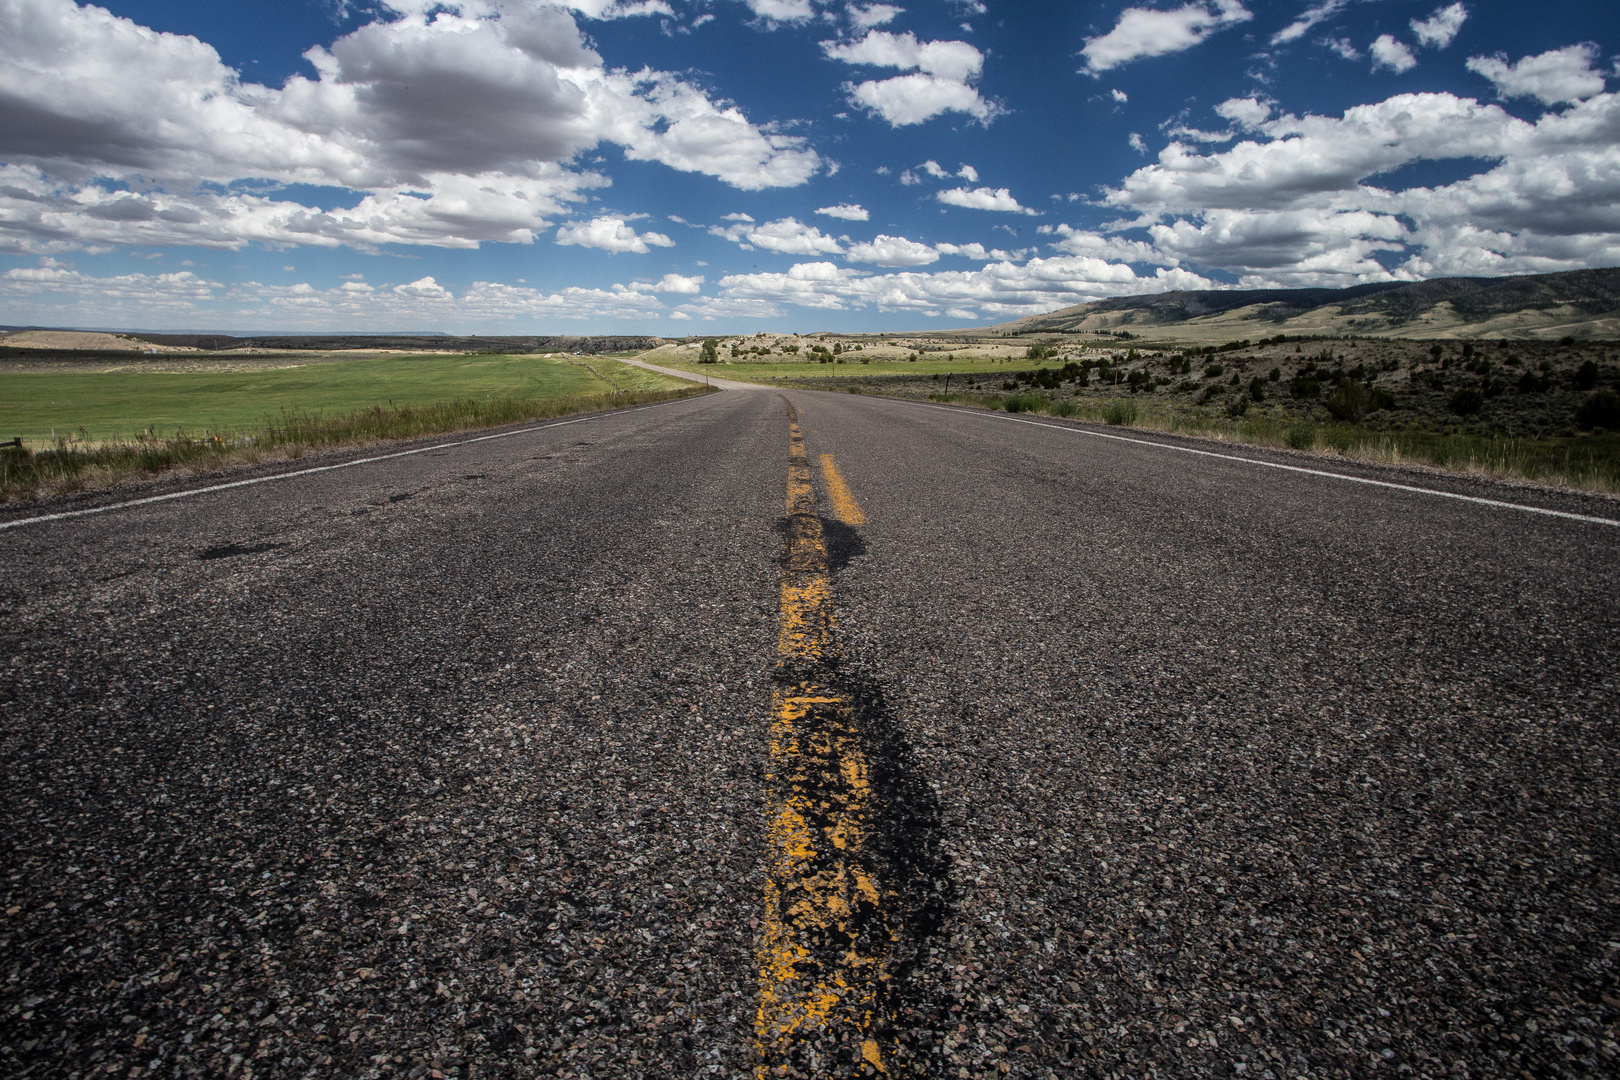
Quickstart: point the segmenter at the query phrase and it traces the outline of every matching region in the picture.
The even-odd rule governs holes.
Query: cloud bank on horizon
[[[1102,297],[1188,288],[1325,286],[1620,265],[1619,15],[1596,5],[1211,1],[1069,5],[939,0],[913,5],[816,0],[385,0],[289,6],[265,0],[174,3],[150,26],[140,0],[0,0],[0,323],[149,328],[657,333],[669,321],[730,331],[767,325],[852,330],[1000,321]]]

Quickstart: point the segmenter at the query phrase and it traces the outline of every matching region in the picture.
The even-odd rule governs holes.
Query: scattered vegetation
[[[1039,413],[1392,462],[1412,462],[1620,492],[1620,344],[1603,341],[1422,342],[1381,339],[1277,337],[1208,346],[1163,349],[1043,341],[1038,363],[1021,342],[1021,368],[987,360],[974,369],[957,357],[947,397],[928,369],[878,365],[837,379],[797,378],[800,385],[845,387],[852,376],[866,392],[931,398],[1023,413]]]
[[[1139,413],[1136,403],[1128,400],[1111,402],[1102,409],[1102,417],[1108,424],[1116,426],[1127,426],[1136,423]]]

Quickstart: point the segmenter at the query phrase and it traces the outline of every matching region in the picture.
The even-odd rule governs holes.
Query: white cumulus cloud
[[[768,24],[804,22],[815,17],[815,10],[811,0],[744,0],[747,7],[759,18]]]
[[[686,276],[668,272],[657,283],[634,283],[631,287],[636,290],[670,294],[694,295],[700,293],[705,280],[704,275]]]
[[[926,265],[937,261],[940,255],[932,246],[902,237],[896,237],[880,234],[870,242],[853,244],[845,255],[850,262],[869,263],[889,267]]]
[[[1103,201],[1128,215],[1121,223],[1145,228],[1155,248],[1168,259],[1227,270],[1252,287],[1317,285],[1412,279],[1440,275],[1544,272],[1620,263],[1620,145],[1611,134],[1620,128],[1620,96],[1601,92],[1531,123],[1514,117],[1499,107],[1445,93],[1406,94],[1352,108],[1340,116],[1263,115],[1250,98],[1225,103],[1225,111],[1246,116],[1253,136],[1219,152],[1203,153],[1176,142],[1104,194]],[[1434,187],[1385,188],[1379,178],[1417,160],[1479,160],[1488,163],[1466,178]]]
[[[558,6],[567,8],[588,18],[602,20],[613,20],[632,17],[653,15],[674,16],[674,11],[665,0],[591,0],[552,0]]]
[[[979,187],[974,189],[960,188],[947,189],[936,193],[936,199],[945,204],[966,208],[1035,215],[1041,212],[1020,205],[1007,188],[992,189],[987,187]]]
[[[1216,106],[1214,111],[1223,118],[1246,128],[1255,128],[1268,119],[1273,111],[1273,106],[1254,97],[1229,99]]]
[[[1421,46],[1443,49],[1450,45],[1468,17],[1468,11],[1463,3],[1457,2],[1435,10],[1427,20],[1411,20],[1410,25]]]
[[[51,325],[87,324],[172,325],[175,319],[188,324],[263,325],[269,322],[295,330],[395,330],[402,326],[458,332],[487,332],[491,323],[520,323],[537,328],[556,321],[657,320],[669,309],[655,296],[622,286],[604,289],[572,287],[550,293],[527,287],[479,281],[458,293],[428,276],[379,288],[351,281],[327,290],[304,283],[269,285],[254,281],[226,284],[185,271],[158,275],[136,274],[99,277],[60,267],[15,268],[0,275],[0,302],[19,319]]]
[[[996,114],[996,108],[980,96],[976,89],[965,83],[932,75],[918,73],[877,81],[868,81],[849,88],[850,99],[897,127],[919,124],[947,112],[961,112],[986,122]]]
[[[904,70],[915,69],[959,81],[975,78],[982,72],[983,56],[977,48],[964,41],[919,41],[910,31],[900,34],[872,29],[859,39],[851,42],[824,41],[820,44],[824,53],[830,58],[857,65],[898,68]]]
[[[1085,57],[1087,71],[1094,74],[1109,70],[1138,59],[1182,51],[1194,47],[1219,30],[1252,19],[1252,13],[1236,0],[1187,3],[1176,9],[1126,8],[1114,28],[1104,35],[1087,39],[1080,53]]]
[[[585,189],[607,181],[570,163],[603,141],[620,145],[627,157],[706,174],[746,191],[801,184],[825,164],[801,139],[770,131],[669,72],[611,70],[584,41],[570,11],[551,6],[506,7],[472,2],[430,14],[409,2],[390,4],[396,17],[380,18],[306,54],[316,74],[291,76],[280,88],[243,81],[210,46],[192,37],[158,32],[74,0],[6,0],[0,11],[0,161],[31,171],[30,191],[42,188],[55,206],[0,208],[0,248],[27,250],[110,242],[189,243],[431,244],[470,247],[487,240],[530,242]],[[280,185],[298,183],[363,192],[363,210],[326,211],[275,197]],[[609,18],[631,7],[580,4],[586,13]],[[129,193],[109,203],[107,190],[132,179]]]
[[[1322,44],[1337,55],[1346,60],[1353,61],[1361,59],[1362,54],[1348,38],[1339,37],[1325,39]]]
[[[1467,68],[1490,80],[1502,98],[1533,97],[1548,105],[1580,101],[1603,92],[1606,85],[1605,77],[1590,66],[1598,57],[1597,46],[1589,44],[1577,44],[1525,58],[1510,66],[1502,56],[1469,58]]]
[[[1417,66],[1417,60],[1409,47],[1388,34],[1382,34],[1371,43],[1369,49],[1374,61],[1373,66],[1375,70],[1380,66],[1390,68],[1398,74],[1405,72]]]
[[[814,226],[802,223],[791,216],[761,224],[741,223],[726,227],[710,227],[709,233],[740,244],[791,255],[828,254],[842,254],[843,248],[838,239],[824,234]]]
[[[982,98],[972,84],[982,72],[983,56],[977,48],[964,41],[920,41],[911,33],[896,34],[879,30],[871,30],[855,41],[822,41],[821,48],[828,58],[861,66],[897,68],[915,73],[882,80],[870,80],[848,87],[849,99],[897,127],[918,124],[947,111],[963,112],[985,122],[997,113],[993,105]]]
[[[1031,259],[1023,265],[1001,260],[976,270],[873,274],[828,263],[798,264],[785,273],[762,273],[726,276],[719,282],[722,298],[736,302],[750,301],[780,311],[784,305],[827,310],[874,308],[884,312],[936,315],[949,311],[976,312],[978,317],[1012,318],[1105,297],[1214,287],[1215,282],[1185,270],[1166,268],[1141,276],[1125,264],[1078,256],[1061,256],[1048,259]]]
[[[613,253],[628,252],[646,254],[651,246],[672,247],[675,243],[666,235],[650,231],[638,234],[622,216],[600,216],[589,221],[565,224],[557,229],[556,243],[603,249]]]
[[[822,215],[850,221],[867,221],[870,213],[863,207],[857,204],[838,204],[817,209],[816,213]]]
[[[846,9],[851,22],[857,29],[864,29],[887,24],[905,10],[895,5],[883,3],[872,3],[864,5],[850,4]]]

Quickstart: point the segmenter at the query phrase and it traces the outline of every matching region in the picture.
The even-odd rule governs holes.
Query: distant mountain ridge
[[[1599,337],[1620,336],[1620,267],[1507,277],[1457,277],[1407,283],[1374,283],[1339,289],[1196,290],[1104,299],[1018,320],[991,328],[988,333],[1116,333],[1121,330],[1153,337],[1177,336],[1176,331],[1216,330],[1226,334],[1247,327],[1255,337],[1271,333],[1274,326],[1283,332],[1351,333],[1372,336],[1453,337],[1485,336],[1534,337],[1556,336]]]

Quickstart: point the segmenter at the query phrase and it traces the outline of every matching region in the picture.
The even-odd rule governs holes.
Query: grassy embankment
[[[687,396],[704,390],[604,357],[549,359],[531,356],[436,356],[308,362],[285,357],[286,366],[230,370],[143,370],[141,364],[121,364],[107,371],[105,362],[0,371],[0,438],[22,437],[24,449],[0,451],[0,500],[104,486],[128,477],[157,474],[179,468],[202,471],[233,463],[301,457],[306,451],[486,427]]]
[[[1192,407],[1176,407],[1124,397],[1083,401],[1050,398],[1040,395],[950,394],[931,394],[928,400],[1096,422],[1118,426],[1182,434],[1241,444],[1300,450],[1348,459],[1393,464],[1420,464],[1463,473],[1534,481],[1595,491],[1620,492],[1620,436],[1609,433],[1559,435],[1536,438],[1499,436],[1455,431],[1412,429],[1377,431],[1353,424],[1330,421],[1319,423],[1258,411],[1234,419]]]

